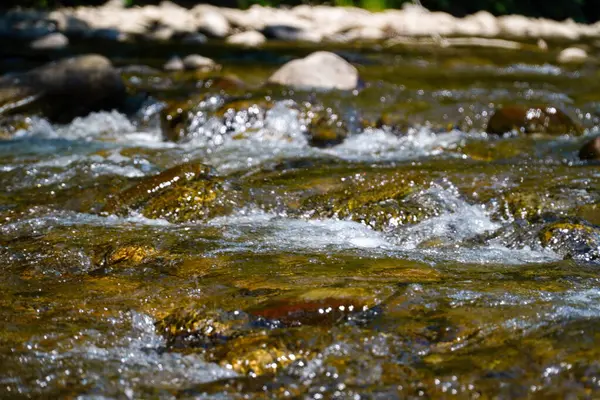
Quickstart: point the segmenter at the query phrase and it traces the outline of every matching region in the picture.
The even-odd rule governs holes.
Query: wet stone
[[[310,145],[315,147],[324,148],[334,146],[343,142],[348,135],[348,131],[344,123],[337,114],[330,113],[329,115],[316,116],[311,123],[308,133]]]
[[[405,115],[396,113],[385,112],[378,118],[374,125],[377,128],[386,130],[396,134],[399,134],[403,132],[406,132],[409,127],[409,125]]]
[[[538,235],[543,246],[551,249],[566,259],[574,259],[597,263],[600,261],[600,227],[575,219],[566,219],[545,225]]]
[[[3,118],[0,121],[0,140],[9,139],[13,138],[15,134],[19,132],[23,132],[30,128],[31,120],[30,118],[20,115],[16,115]]]
[[[331,340],[321,327],[309,327],[309,329],[297,328],[286,330],[257,331],[247,335],[238,337],[220,346],[208,351],[207,357],[211,360],[217,362],[225,368],[234,370],[238,373],[252,377],[274,374],[297,362],[306,362],[316,357]]]
[[[503,135],[515,131],[528,134],[536,134],[534,133],[553,135],[581,135],[582,129],[569,116],[559,109],[553,106],[535,107],[530,107],[516,105],[512,106],[507,106],[497,109],[491,117],[487,125],[487,132],[492,134]]]
[[[343,188],[329,191],[309,197],[303,200],[299,210],[303,215],[315,218],[331,218],[350,219],[364,224],[379,230],[384,230],[407,224],[414,224],[436,214],[435,206],[431,207],[421,201],[419,189],[409,178],[405,178],[400,174],[393,174],[367,175],[355,180],[347,179]]]
[[[591,140],[585,143],[579,152],[579,158],[583,160],[600,160],[600,137]]]
[[[179,102],[171,103],[161,110],[160,115],[160,124],[163,137],[167,140],[176,142],[184,139],[187,135],[187,130],[189,122],[194,105],[190,100],[186,102]]]
[[[223,192],[222,186],[219,180],[211,175],[210,168],[202,164],[184,164],[165,171],[157,175],[144,179],[135,185],[123,191],[110,200],[104,208],[103,212],[108,213],[124,214],[131,210],[138,210],[148,218],[159,218],[174,222],[183,222],[205,219],[219,208],[217,200]]]
[[[300,326],[304,325],[329,326],[348,320],[375,305],[374,295],[360,288],[324,288],[310,290],[295,296],[287,296],[272,300],[247,310],[249,314],[284,326]]]
[[[199,308],[197,309],[177,309],[163,319],[156,323],[156,328],[159,333],[164,336],[169,347],[211,347],[225,342],[243,334],[251,328],[251,317],[246,313],[239,311],[206,310],[205,308]]]
[[[536,221],[541,219],[545,214],[565,212],[569,210],[572,206],[571,195],[567,192],[562,191],[558,188],[530,188],[525,189],[515,189],[502,194],[500,198],[500,206],[501,214],[507,218],[515,218]]]

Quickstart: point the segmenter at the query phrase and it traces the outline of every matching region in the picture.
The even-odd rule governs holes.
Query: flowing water
[[[409,398],[595,398],[600,396],[600,200],[600,165],[578,160],[577,152],[600,128],[600,76],[595,66],[565,67],[553,64],[555,54],[536,51],[364,46],[342,46],[335,50],[357,64],[364,82],[362,90],[345,93],[312,93],[258,86],[283,62],[312,49],[275,43],[260,51],[243,51],[216,45],[206,51],[224,66],[220,73],[164,73],[140,68],[123,71],[131,93],[145,93],[140,109],[134,113],[112,111],[93,113],[61,126],[34,115],[0,149],[0,398],[188,398],[211,399],[245,398],[378,399]],[[192,218],[150,213],[140,204],[122,209],[107,207],[122,191],[169,168],[196,161],[208,165],[220,188],[208,213]],[[500,104],[550,105],[563,110],[584,128],[583,136],[514,134],[501,138],[484,133],[487,121]],[[159,65],[170,52],[186,50],[165,46],[133,48],[106,48],[117,66],[136,64]],[[159,116],[163,108],[182,103],[193,105],[178,141],[164,140]],[[345,137],[315,147],[310,120],[316,115]],[[544,241],[555,223],[563,233],[574,227],[590,235],[585,238],[561,236]],[[217,76],[238,75],[247,85],[220,84]]]

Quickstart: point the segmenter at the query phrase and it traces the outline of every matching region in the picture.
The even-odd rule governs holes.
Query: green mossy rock
[[[331,218],[348,219],[359,222],[380,230],[406,224],[416,223],[436,214],[436,210],[422,203],[419,197],[418,189],[423,188],[416,185],[409,178],[405,178],[398,174],[371,174],[347,179],[347,184],[342,188],[333,190],[306,198],[300,207],[300,211],[303,215],[315,218]]]
[[[580,207],[575,211],[575,216],[579,217],[583,219],[592,224],[600,226],[600,202],[595,204],[587,204]]]
[[[523,219],[531,221],[537,221],[546,213],[556,213],[568,211],[572,206],[568,195],[550,191],[544,191],[541,187],[540,190],[529,189],[519,190],[512,190],[502,195],[500,199],[500,209],[503,217],[512,218]]]
[[[399,134],[407,132],[410,127],[410,125],[405,114],[402,114],[394,112],[383,112],[375,123],[375,127],[381,129],[388,130],[394,133]]]
[[[25,116],[19,115],[3,117],[0,121],[0,140],[11,139],[15,133],[21,130],[25,130],[29,129],[31,120]]]
[[[600,227],[575,219],[564,219],[547,225],[542,228],[539,234],[540,241],[543,246],[551,249],[560,255],[567,259],[576,259],[585,261],[596,262],[600,261]]]
[[[160,122],[163,138],[170,141],[177,142],[183,139],[187,136],[187,129],[193,108],[195,107],[195,103],[190,100],[187,101],[171,103],[160,112]]]
[[[181,165],[167,170],[157,175],[144,179],[132,187],[123,191],[110,200],[103,211],[109,213],[124,214],[131,210],[139,210],[146,218],[161,218],[173,222],[184,222],[202,220],[220,212],[216,209],[223,210],[222,204],[218,201],[224,192],[220,180],[210,174],[210,168],[203,164],[191,163]]]
[[[308,131],[309,140],[309,144],[314,147],[324,148],[334,146],[343,142],[348,134],[348,130],[337,114],[327,114],[325,115],[319,115],[313,118]]]
[[[472,159],[478,161],[492,161],[515,158],[525,154],[533,146],[528,142],[519,144],[523,145],[515,145],[514,140],[519,140],[512,138],[510,139],[504,139],[496,141],[484,140],[476,140],[470,141],[464,145],[459,147],[458,150]]]
[[[583,129],[575,123],[570,117],[558,108],[550,106],[531,107],[516,105],[502,107],[496,110],[489,120],[486,132],[492,134],[503,135],[514,130],[524,133],[531,134],[537,133],[541,134],[558,135],[568,134],[573,135],[580,135]]]
[[[327,327],[310,326],[291,329],[257,330],[247,335],[237,337],[222,345],[209,350],[206,355],[208,360],[219,363],[223,367],[244,375],[248,375],[252,377],[273,374],[295,362],[302,361],[306,362],[317,356],[332,342],[332,338]]]
[[[195,309],[177,309],[155,324],[157,331],[166,338],[168,347],[211,347],[241,335],[250,328],[251,318],[245,313],[237,311],[229,312],[225,312],[221,310],[207,310],[203,308]]]

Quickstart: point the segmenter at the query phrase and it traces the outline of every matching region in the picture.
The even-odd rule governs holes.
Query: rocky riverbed
[[[598,356],[600,237],[600,96],[594,35],[581,32],[575,40],[539,35],[519,38],[518,47],[490,32],[485,43],[458,41],[442,32],[450,45],[441,45],[438,39],[391,36],[385,40],[319,43],[272,37],[255,49],[233,43],[232,35],[269,32],[264,26],[244,29],[232,19],[264,12],[291,26],[277,11],[256,7],[247,12],[204,8],[225,17],[229,31],[201,42],[198,22],[180,23],[178,34],[143,39],[124,22],[117,36],[94,36],[114,31],[86,14],[100,12],[133,17],[143,9],[108,8],[61,10],[51,16],[70,43],[59,48],[22,46],[34,38],[6,41],[0,83],[0,330],[0,398],[302,398],[325,399],[598,397]],[[89,36],[66,30],[56,15],[88,20]],[[587,55],[575,63],[559,62],[562,49],[576,43]],[[284,15],[295,19],[304,10],[339,11],[335,9],[298,7]],[[166,4],[148,10],[183,12]]]

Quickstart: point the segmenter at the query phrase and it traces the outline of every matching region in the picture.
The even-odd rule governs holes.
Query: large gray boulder
[[[333,53],[324,51],[318,51],[304,58],[291,61],[285,64],[272,75],[267,82],[292,87],[299,89],[305,89],[328,90],[332,89],[347,90],[352,90],[356,88],[359,82],[359,77],[357,69],[341,57]]]
[[[0,115],[23,111],[39,112],[51,119],[57,121],[67,121],[77,116],[86,115],[92,111],[117,108],[122,105],[126,97],[126,90],[120,74],[106,57],[98,55],[83,55],[52,62],[24,73],[0,78]]]

